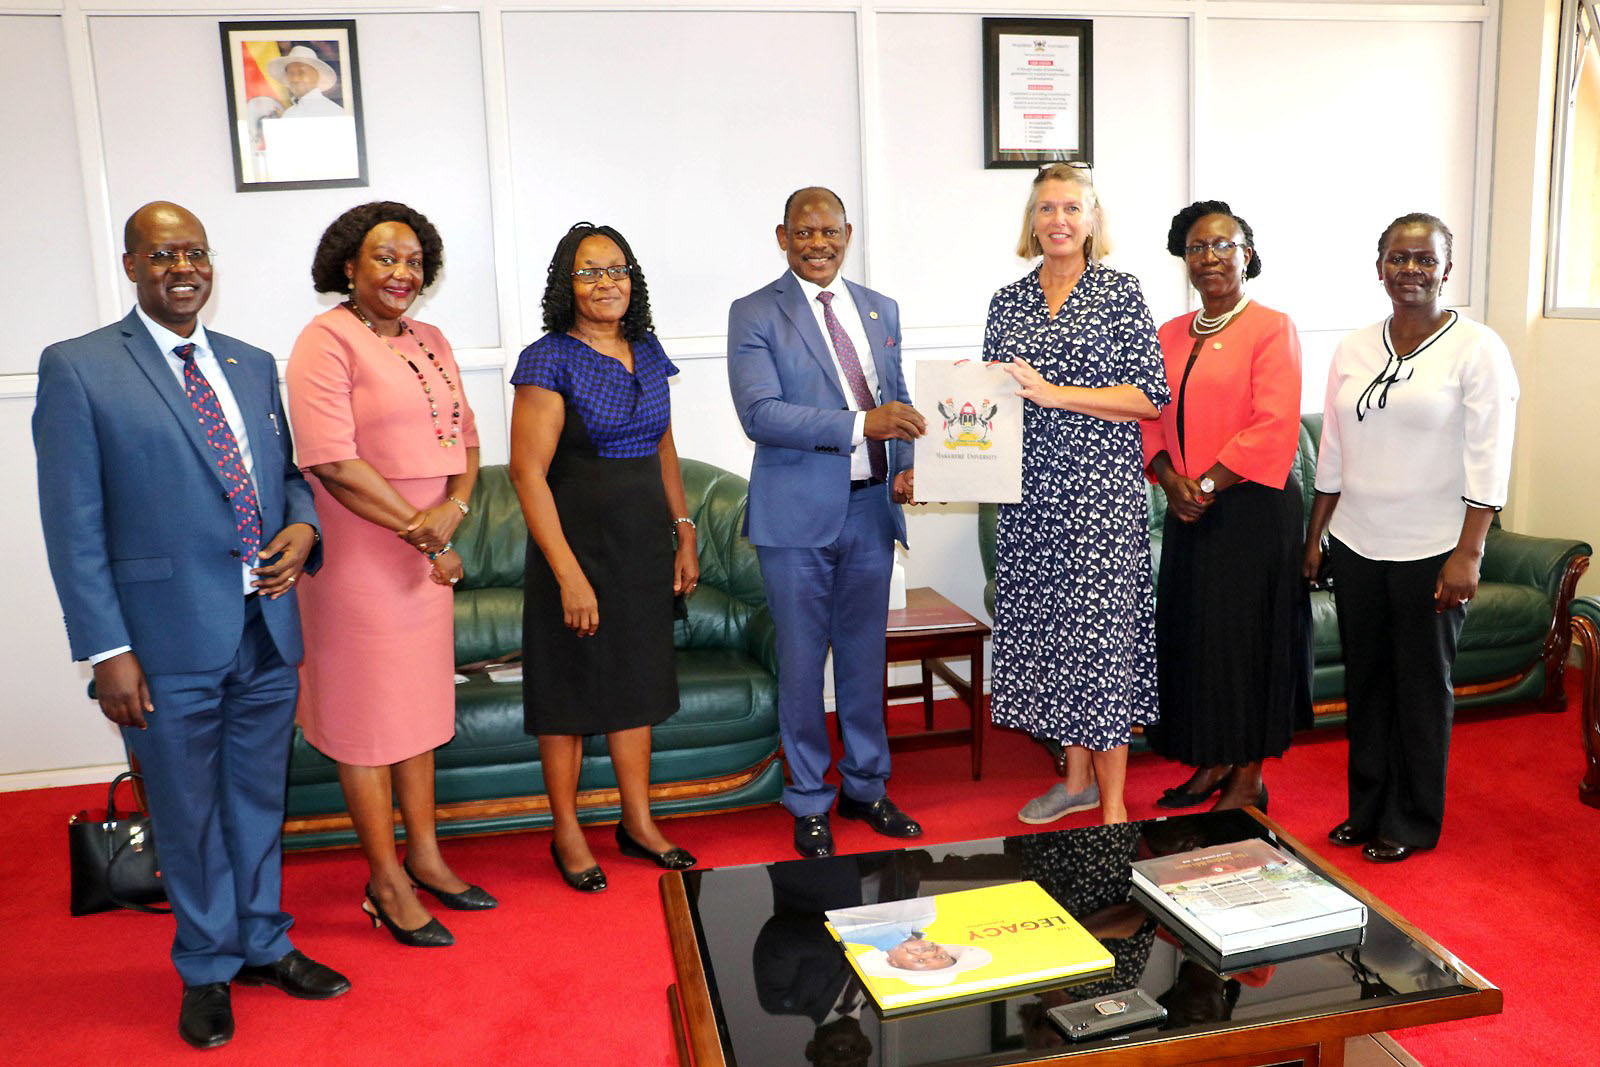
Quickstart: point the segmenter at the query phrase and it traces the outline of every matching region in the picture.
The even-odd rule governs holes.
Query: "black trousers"
[[[1333,538],[1330,551],[1339,628],[1346,672],[1349,821],[1360,829],[1374,831],[1393,842],[1414,847],[1434,847],[1439,839],[1443,821],[1449,744],[1454,710],[1451,673],[1466,609],[1460,605],[1440,614],[1434,607],[1434,587],[1449,552],[1414,561],[1369,560]]]

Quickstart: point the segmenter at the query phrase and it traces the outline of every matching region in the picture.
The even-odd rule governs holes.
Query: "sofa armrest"
[[[747,653],[775,677],[778,675],[778,660],[776,650],[776,628],[769,609],[764,605],[751,615],[744,628],[745,646]]]
[[[1541,589],[1554,605],[1561,596],[1570,569],[1581,560],[1586,562],[1592,551],[1591,546],[1581,541],[1531,536],[1493,527],[1488,531],[1480,576],[1482,580],[1529,586]]]

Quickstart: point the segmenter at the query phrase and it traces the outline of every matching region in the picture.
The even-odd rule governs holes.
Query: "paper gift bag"
[[[976,360],[928,360],[916,362],[914,405],[927,421],[927,433],[915,442],[915,496],[918,501],[1017,503],[1021,501],[1022,445],[1022,402],[1013,379],[999,367]]]

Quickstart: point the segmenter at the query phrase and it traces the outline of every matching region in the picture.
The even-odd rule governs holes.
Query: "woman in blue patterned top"
[[[995,724],[1017,728],[1064,747],[1068,778],[1018,812],[1023,822],[1042,823],[1099,804],[1104,823],[1126,822],[1123,787],[1131,725],[1151,723],[1157,716],[1153,588],[1139,420],[1155,417],[1170,396],[1154,325],[1136,278],[1099,264],[1107,249],[1103,213],[1088,172],[1062,163],[1044,166],[1034,180],[1017,251],[1020,257],[1044,256],[1038,268],[994,294],[988,314],[983,356],[1000,362],[1018,383],[1024,400],[1022,502],[999,507],[991,711]]]
[[[688,596],[698,580],[695,529],[687,509],[671,428],[667,378],[677,372],[654,335],[643,275],[624,236],[611,227],[579,222],[561,239],[549,267],[543,305],[546,334],[523,351],[510,381],[516,386],[511,429],[510,473],[531,535],[526,562],[523,642],[525,729],[539,739],[540,758],[553,820],[552,857],[566,884],[584,893],[603,890],[607,881],[581,831],[575,807],[584,735],[605,733],[618,783],[622,815],[615,834],[622,853],[674,870],[693,866],[695,858],[665,839],[651,817],[648,798],[651,728],[678,710],[672,631],[675,596]]]

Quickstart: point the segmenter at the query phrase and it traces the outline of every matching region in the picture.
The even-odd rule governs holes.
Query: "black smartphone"
[[[1159,1021],[1167,1018],[1167,1010],[1141,989],[1136,988],[1097,998],[1051,1008],[1047,1013],[1052,1022],[1072,1041],[1088,1040],[1121,1030]]]

